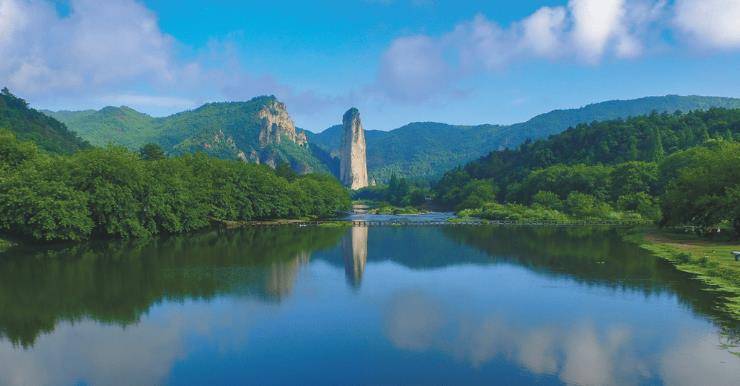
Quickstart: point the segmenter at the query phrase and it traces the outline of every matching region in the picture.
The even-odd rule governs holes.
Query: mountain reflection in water
[[[413,227],[333,228],[272,227],[221,231],[135,242],[99,242],[56,248],[15,248],[0,256],[0,384],[231,384],[248,382],[262,384],[319,383],[460,383],[621,384],[740,384],[740,360],[729,351],[737,351],[738,321],[716,309],[722,294],[705,290],[700,283],[621,240],[617,230],[600,228]]]

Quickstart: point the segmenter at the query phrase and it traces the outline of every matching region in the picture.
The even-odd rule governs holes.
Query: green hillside
[[[314,155],[310,146],[302,145],[289,138],[293,123],[285,121],[271,138],[265,141],[260,140],[261,131],[274,129],[265,127],[264,111],[287,117],[283,104],[272,96],[260,96],[245,102],[208,103],[198,108],[157,119],[127,107],[106,107],[100,110],[46,112],[51,116],[60,119],[84,138],[97,145],[112,143],[135,150],[147,143],[157,143],[169,154],[174,155],[199,152],[226,159],[240,159],[273,165],[286,162],[299,172],[329,172],[328,166]]]
[[[135,148],[151,140],[156,135],[154,129],[158,120],[126,106],[116,107],[109,106],[100,110],[68,111],[61,111],[55,112],[44,110],[43,113],[63,122],[92,144],[98,146],[104,146],[110,143],[121,145],[131,148]]]
[[[436,179],[449,169],[475,159],[493,150],[515,147],[529,139],[541,139],[579,124],[643,115],[653,112],[666,112],[704,110],[713,107],[740,108],[740,99],[732,98],[669,95],[660,97],[649,97],[632,100],[618,100],[592,104],[578,109],[558,110],[539,115],[525,122],[506,126],[487,125],[463,126],[429,122],[414,123],[389,131],[366,131],[368,166],[370,175],[380,181],[387,181],[392,173],[406,177],[429,179]],[[337,154],[342,126],[334,126],[310,137],[313,142],[328,151]]]
[[[688,158],[672,155],[716,143],[736,144],[740,134],[740,109],[712,109],[687,113],[665,113],[579,125],[543,140],[524,143],[516,149],[495,151],[462,167],[447,172],[436,185],[436,194],[440,203],[457,209],[476,208],[488,201],[528,204],[537,203],[547,197],[553,201],[564,200],[573,192],[592,196],[597,200],[617,207],[635,193],[655,197],[670,189],[672,181],[678,178]],[[731,152],[726,147],[715,145],[714,149]],[[712,194],[721,195],[722,188]],[[726,184],[731,187],[736,182]]]
[[[0,94],[0,129],[5,129],[14,133],[19,140],[34,142],[42,149],[52,153],[68,154],[91,146],[74,133],[68,130],[64,124],[29,107],[26,101],[11,94],[5,87]]]
[[[155,118],[126,107],[107,107],[101,110],[47,112],[97,146],[112,143],[135,149],[148,142],[159,143],[170,155],[199,151],[223,158],[246,158],[250,160],[271,163],[288,162],[298,171],[327,171],[336,169],[336,159],[341,137],[341,125],[333,126],[317,134],[295,130],[308,136],[309,146],[298,146],[295,142],[287,141],[267,145],[258,143],[262,121],[258,114],[263,107],[278,102],[274,97],[258,97],[246,102],[210,103],[196,109],[161,118]],[[438,179],[446,171],[482,156],[493,150],[515,147],[529,139],[540,139],[580,124],[648,114],[652,112],[666,112],[704,110],[711,107],[740,108],[740,99],[713,97],[668,95],[668,96],[601,102],[576,109],[558,110],[539,115],[525,122],[506,126],[484,124],[473,126],[453,125],[431,122],[415,122],[390,131],[366,130],[368,165],[370,176],[379,182],[388,181],[392,174],[415,179],[430,180]]]

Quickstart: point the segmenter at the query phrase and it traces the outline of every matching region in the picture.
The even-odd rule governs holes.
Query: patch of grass
[[[348,221],[333,221],[329,222],[325,222],[319,223],[318,227],[325,228],[334,228],[347,227],[351,227],[352,223]]]
[[[694,274],[702,281],[730,295],[726,298],[726,309],[740,319],[740,261],[735,261],[731,251],[740,251],[740,242],[720,242],[703,239],[692,235],[670,233],[652,229],[643,229],[642,231],[628,235],[624,238],[639,245],[643,248],[652,252],[657,256],[672,262],[679,270]]]
[[[411,215],[428,213],[428,211],[421,209],[413,207],[380,206],[380,207],[368,210],[368,213],[374,214],[389,215]]]
[[[3,252],[9,248],[14,246],[17,244],[0,236],[0,252]]]

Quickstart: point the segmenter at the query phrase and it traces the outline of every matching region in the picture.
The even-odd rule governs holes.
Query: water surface
[[[632,384],[707,385],[740,385],[740,359],[730,352],[737,351],[738,321],[716,310],[721,294],[707,290],[698,281],[620,240],[619,230],[602,228],[426,227],[321,228],[288,226],[211,232],[139,242],[100,242],[53,248],[17,248],[0,255],[0,384],[42,385],[331,384],[531,384],[628,385]]]

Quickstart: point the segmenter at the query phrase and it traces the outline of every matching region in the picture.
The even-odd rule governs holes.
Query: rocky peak
[[[302,146],[307,145],[307,139],[305,133],[301,132],[297,132],[294,124],[287,111],[285,104],[274,98],[270,98],[266,104],[259,110],[258,116],[261,120],[259,139],[260,146],[264,147],[270,144],[279,144],[285,138]]]
[[[366,158],[366,145],[364,131],[360,118],[359,110],[355,108],[351,108],[343,115],[343,132],[340,150],[340,178],[341,182],[352,189],[360,189],[368,186],[368,182]]]

